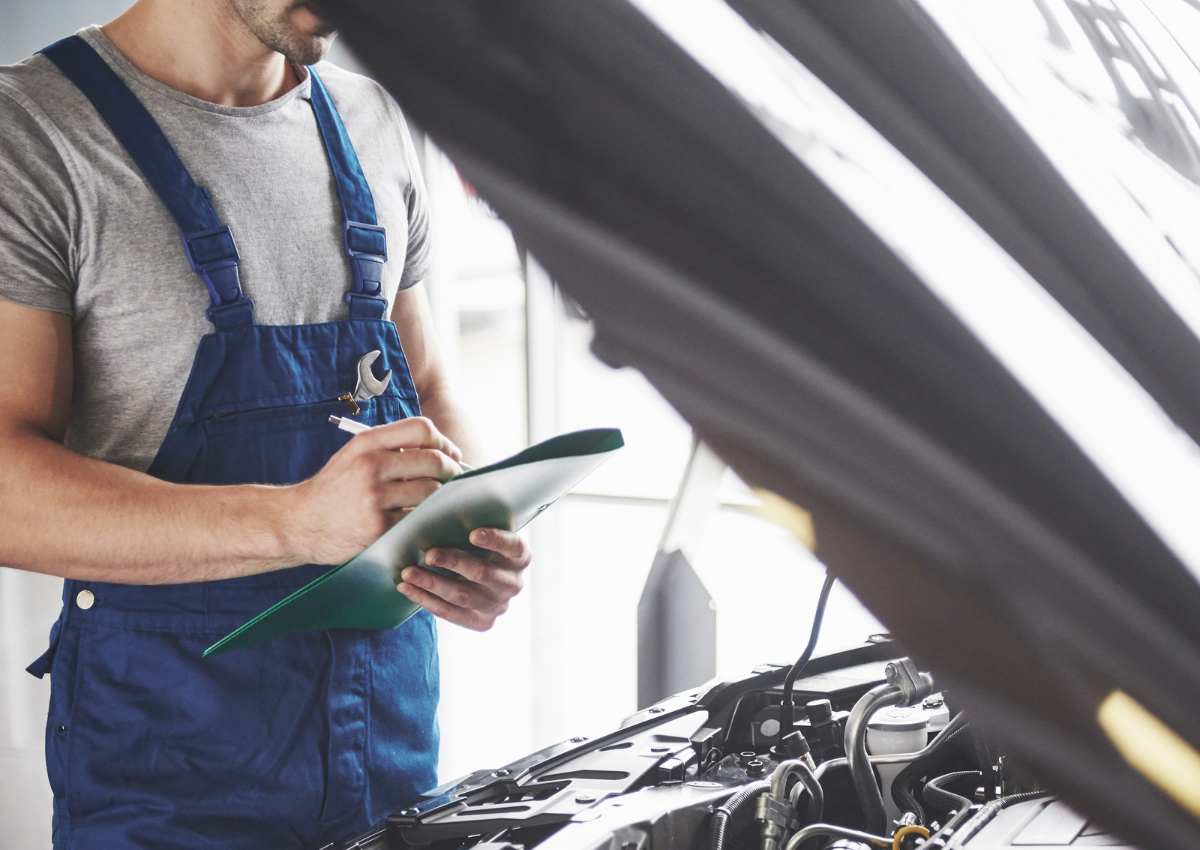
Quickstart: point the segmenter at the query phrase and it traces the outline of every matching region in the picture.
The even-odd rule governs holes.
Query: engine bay
[[[807,661],[800,676],[789,682],[789,666],[763,665],[742,679],[715,682],[668,698],[628,717],[616,731],[596,739],[573,738],[496,769],[480,770],[417,797],[365,835],[329,850],[379,850],[410,847],[437,850],[861,850],[865,848],[990,850],[1088,846],[1129,847],[1045,791],[996,751],[972,726],[966,714],[883,635],[863,645]]]

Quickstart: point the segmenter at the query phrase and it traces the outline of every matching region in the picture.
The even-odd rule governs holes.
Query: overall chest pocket
[[[334,453],[349,441],[350,435],[329,422],[329,416],[347,416],[346,405],[334,400],[306,404],[254,409],[211,417],[203,422],[206,450],[204,478],[206,483],[219,484],[255,483],[284,485],[300,482],[316,474]],[[361,403],[362,412],[353,420],[372,426],[402,419],[410,415],[402,399],[394,396],[384,396]]]

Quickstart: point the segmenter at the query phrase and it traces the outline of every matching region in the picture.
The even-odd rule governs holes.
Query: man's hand
[[[444,482],[461,472],[459,449],[426,418],[414,417],[374,428],[354,436],[313,478],[292,487],[296,503],[291,515],[297,543],[306,563],[339,564],[363,550]]]
[[[472,531],[469,542],[482,549],[488,550],[486,557],[480,558],[458,549],[442,548],[427,550],[424,559],[427,564],[451,570],[462,578],[455,580],[415,566],[404,568],[398,590],[411,600],[442,619],[478,631],[489,631],[497,618],[507,610],[509,600],[522,590],[524,571],[532,560],[529,548],[517,533],[491,528]]]

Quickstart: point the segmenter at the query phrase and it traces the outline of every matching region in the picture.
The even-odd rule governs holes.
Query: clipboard
[[[478,555],[485,553],[468,542],[471,531],[485,526],[517,531],[555,503],[625,444],[619,429],[595,429],[566,434],[544,441],[500,462],[466,472],[449,480],[361,553],[298,590],[215,643],[202,654],[207,657],[298,632],[322,629],[389,629],[399,626],[420,608],[397,591],[400,570],[410,565],[424,566],[424,551],[438,547],[456,547]],[[425,566],[452,577],[451,571]]]

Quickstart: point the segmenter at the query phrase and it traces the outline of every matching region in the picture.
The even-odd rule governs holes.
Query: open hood
[[[1186,0],[631,0],[332,0],[327,4],[351,46],[596,324],[596,352],[642,372],[742,477],[812,511],[821,559],[1020,759],[1071,802],[1149,850],[1195,844],[1198,791],[1172,778],[1200,763],[1200,480],[1200,248],[1200,127],[1189,98],[1200,93],[1200,79],[1186,35],[1200,32],[1200,13]]]

